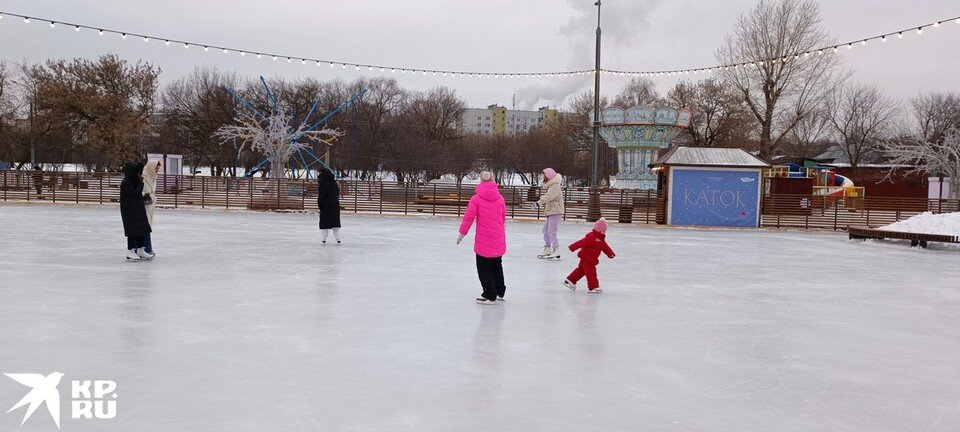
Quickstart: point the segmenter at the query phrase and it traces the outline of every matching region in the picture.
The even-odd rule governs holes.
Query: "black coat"
[[[129,237],[133,237],[145,235],[151,232],[151,229],[147,217],[143,194],[143,182],[139,179],[143,168],[143,164],[128,163],[124,167],[124,179],[121,183],[120,190],[120,207],[125,236]]]
[[[337,228],[341,227],[339,197],[339,187],[331,172],[325,171],[320,174],[318,181],[318,197],[317,201],[320,212],[319,229],[325,229]]]

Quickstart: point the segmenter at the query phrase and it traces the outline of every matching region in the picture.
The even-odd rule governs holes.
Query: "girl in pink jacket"
[[[505,290],[502,262],[502,257],[506,252],[506,237],[505,233],[506,211],[505,201],[500,193],[491,173],[486,171],[481,173],[481,180],[476,189],[476,193],[470,200],[460,227],[457,243],[459,244],[468,233],[475,220],[477,225],[474,248],[477,270],[483,291],[481,296],[475,300],[480,304],[496,304],[497,300],[503,301]]]

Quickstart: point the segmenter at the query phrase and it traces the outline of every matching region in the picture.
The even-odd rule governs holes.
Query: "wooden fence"
[[[928,211],[939,213],[960,211],[960,202],[953,200],[929,200],[917,198],[859,197],[836,198],[820,196],[779,194],[763,196],[761,204],[761,227],[846,230],[850,226],[879,227]],[[170,207],[235,208],[239,209],[309,211],[316,209],[317,184],[314,180],[183,176],[159,176],[157,205]],[[449,184],[401,185],[391,182],[342,180],[340,201],[344,213],[406,214],[461,216],[474,191],[474,186]],[[4,201],[33,201],[107,204],[119,202],[119,191],[122,175],[118,173],[41,172],[0,170],[0,198]],[[657,191],[605,189],[597,197],[601,214],[609,220],[624,223],[661,223],[665,220],[663,194]],[[508,207],[508,218],[540,218],[545,215],[531,203],[540,197],[541,189],[527,186],[505,186],[500,188]],[[564,189],[565,219],[586,220],[590,204],[590,191],[585,188]]]

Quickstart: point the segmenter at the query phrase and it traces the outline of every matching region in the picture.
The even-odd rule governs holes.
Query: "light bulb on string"
[[[922,34],[923,29],[922,27],[918,27],[916,32],[917,32],[918,36],[920,34]]]
[[[847,46],[848,51],[850,48],[851,50],[853,46],[852,43],[848,43]]]
[[[29,17],[25,17],[24,19],[24,23],[29,24],[30,22],[30,21]]]
[[[262,58],[262,54],[258,53],[257,52],[256,57],[257,59],[261,59]]]
[[[221,50],[223,51],[222,52],[225,54],[229,54],[229,50],[225,48]]]
[[[279,58],[276,56],[272,56],[272,60],[275,61]]]
[[[189,49],[189,45],[190,47],[189,43],[184,43],[184,47],[185,49]]]
[[[345,64],[343,64],[341,65],[343,69],[346,69],[347,65]]]
[[[149,41],[149,37],[145,37],[143,38],[145,43],[148,43]]]
[[[887,40],[887,36],[885,35],[881,37],[881,41],[884,42],[888,41]]]
[[[935,28],[939,28],[940,25],[940,21],[938,21],[933,24],[934,29]]]
[[[246,52],[244,51],[240,51],[239,55],[241,56],[245,56],[246,54]]]
[[[897,37],[898,35],[898,39],[902,39],[903,38],[903,34],[902,32],[898,32]]]
[[[861,41],[861,45],[864,46],[868,45],[867,44],[867,40],[865,39]]]
[[[81,30],[80,26],[76,26],[75,29],[76,32],[79,32]]]
[[[289,58],[286,58],[287,63],[291,63],[292,61],[292,59],[288,57]]]
[[[209,52],[209,48],[208,46],[204,46],[203,48],[205,52]]]
[[[124,41],[127,37],[128,36],[124,33],[121,34],[121,39],[124,39]]]
[[[168,40],[163,41],[166,43],[164,44],[168,46],[170,45],[170,41]]]
[[[330,64],[329,62],[329,67],[333,68],[335,65],[335,64],[331,62]]]
[[[301,59],[301,64],[304,65],[306,64],[306,60],[305,59]]]
[[[49,25],[52,29],[53,28],[55,27],[55,23],[54,21],[50,21]]]

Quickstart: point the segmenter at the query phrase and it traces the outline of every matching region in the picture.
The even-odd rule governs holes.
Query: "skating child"
[[[502,263],[502,257],[506,251],[506,237],[505,233],[506,211],[505,201],[499,190],[492,173],[486,171],[481,173],[481,182],[477,185],[476,193],[470,200],[459,229],[458,244],[462,241],[476,220],[476,229],[474,250],[476,257],[477,272],[482,286],[482,295],[475,301],[480,304],[496,304],[498,300],[502,301],[505,293],[505,287]]]
[[[599,284],[596,267],[599,263],[599,256],[602,252],[612,259],[616,256],[605,240],[605,233],[607,230],[607,222],[604,218],[600,218],[594,225],[592,231],[588,233],[585,237],[570,245],[569,248],[572,252],[579,249],[578,257],[580,258],[579,264],[562,284],[571,290],[576,290],[576,283],[586,275],[589,293],[601,293],[602,291]]]

